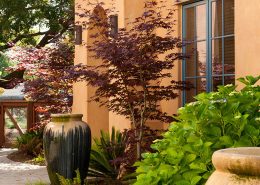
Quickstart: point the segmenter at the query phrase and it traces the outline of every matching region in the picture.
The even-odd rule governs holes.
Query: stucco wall
[[[181,38],[181,13],[181,6],[177,5],[175,5],[175,1],[166,1],[165,7],[167,10],[170,6],[171,7],[175,10],[174,13],[173,20],[171,21],[175,21],[173,36]],[[176,98],[176,99],[168,101],[163,101],[160,103],[163,112],[167,112],[170,115],[176,114],[177,113],[177,109],[181,106],[181,95],[182,95],[180,91],[176,91],[176,93],[180,96]],[[174,64],[174,68],[171,70],[170,71],[172,74],[172,79],[168,79],[163,81],[162,83],[166,85],[167,83],[168,85],[171,80],[180,81],[182,80],[181,71],[182,61],[180,60],[176,60]],[[169,125],[164,123],[162,126],[162,128],[167,129]],[[159,30],[158,33],[162,35],[164,34],[163,31]],[[175,52],[181,52],[181,50],[177,48]],[[163,10],[163,12],[168,12],[165,10]]]
[[[100,134],[100,130],[108,131],[109,127],[109,111],[105,108],[94,102],[89,102],[90,98],[94,95],[95,89],[90,86],[86,86],[86,83],[80,83],[74,84],[73,93],[73,113],[81,113],[84,115],[83,119],[88,123],[91,129],[93,137],[98,137]],[[101,61],[93,61],[93,58],[89,57],[92,55],[87,51],[86,45],[92,44],[94,40],[88,36],[97,30],[93,29],[89,30],[87,29],[83,29],[82,37],[83,39],[83,45],[76,45],[75,50],[75,59],[74,63],[77,64],[82,63],[90,66],[95,63],[99,63]],[[76,13],[81,12],[85,8],[94,10],[95,7],[87,7],[87,0],[76,0]],[[76,24],[82,25],[80,24],[88,19],[83,17],[75,16]],[[81,7],[79,10],[77,7],[80,3]],[[105,18],[107,16],[101,15]],[[100,12],[98,10],[94,12]]]
[[[260,0],[235,0],[235,54],[236,78],[243,77],[247,75],[260,75],[260,17]]]

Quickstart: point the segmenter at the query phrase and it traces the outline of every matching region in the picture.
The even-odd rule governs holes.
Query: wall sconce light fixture
[[[75,45],[81,45],[82,43],[82,26],[80,25],[75,25]]]
[[[112,37],[117,37],[118,33],[118,15],[111,15],[110,17],[111,29],[111,33],[110,33]]]

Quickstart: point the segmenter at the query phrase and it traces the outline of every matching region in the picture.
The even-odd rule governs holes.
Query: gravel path
[[[37,182],[41,182],[44,183],[49,184],[49,180],[47,172],[46,167],[42,166],[34,165],[12,161],[7,158],[7,155],[17,150],[13,149],[6,149],[2,148],[1,150],[0,148],[0,185],[30,185]]]

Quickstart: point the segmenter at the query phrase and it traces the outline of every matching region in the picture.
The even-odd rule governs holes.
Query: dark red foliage
[[[93,44],[86,46],[89,52],[93,53],[93,61],[97,59],[104,62],[91,66],[77,65],[73,71],[73,77],[80,77],[79,80],[87,81],[89,86],[91,85],[97,88],[92,100],[100,103],[101,106],[106,106],[109,110],[121,115],[125,116],[131,120],[132,126],[136,130],[135,134],[136,140],[140,143],[142,142],[145,125],[147,120],[159,120],[165,122],[169,122],[170,115],[160,110],[159,103],[163,100],[172,100],[178,96],[178,91],[190,88],[183,82],[178,82],[173,80],[171,71],[174,66],[174,62],[179,60],[185,57],[178,51],[182,45],[180,39],[172,36],[174,31],[175,21],[173,20],[174,10],[165,9],[168,13],[162,13],[164,7],[160,7],[155,1],[146,1],[143,15],[128,25],[129,29],[120,29],[117,36],[110,35],[110,24],[107,19],[103,18],[102,13],[94,11],[92,15],[89,10],[79,16],[83,17],[88,17],[89,21],[84,24],[85,28],[90,30],[94,29],[100,31],[89,36],[95,40]],[[165,35],[156,34],[158,29],[165,31]],[[105,13],[113,14],[112,10],[104,10]],[[99,10],[102,5],[96,4]],[[163,83],[166,78],[169,83]],[[138,154],[140,157],[140,150]]]
[[[97,40],[91,45],[87,46],[88,50],[94,53],[92,59],[101,59],[104,63],[94,66],[87,66],[79,65],[74,68],[77,70],[73,77],[80,76],[80,80],[86,80],[88,84],[97,87],[96,93],[92,100],[96,101],[103,105],[107,106],[110,110],[130,118],[133,124],[140,122],[142,118],[149,119],[153,119],[167,121],[167,114],[160,111],[158,105],[161,100],[170,100],[175,98],[179,95],[175,91],[185,89],[185,83],[172,80],[168,85],[163,85],[161,80],[172,78],[171,70],[174,66],[174,62],[183,58],[183,54],[178,52],[178,48],[182,47],[179,39],[171,36],[175,23],[172,18],[173,12],[169,11],[168,15],[163,17],[155,8],[158,4],[153,1],[148,1],[145,5],[146,9],[142,16],[138,18],[132,23],[132,29],[129,30],[121,29],[116,37],[109,37],[109,25],[106,19],[101,19],[98,14],[91,15],[91,26],[87,29],[93,29],[97,26],[102,31],[91,36]],[[162,36],[156,34],[156,29],[166,29],[166,35]],[[84,16],[90,16],[88,12]]]
[[[15,50],[15,54],[11,59],[19,61],[18,68],[26,68],[25,81],[25,87],[24,91],[28,100],[37,101],[43,102],[44,107],[37,107],[36,110],[41,114],[47,116],[51,113],[62,113],[71,111],[72,101],[72,80],[62,78],[68,74],[66,74],[67,70],[73,66],[73,61],[74,57],[73,52],[73,48],[67,45],[63,44],[57,44],[57,45],[49,47],[39,49],[33,48],[19,48]]]

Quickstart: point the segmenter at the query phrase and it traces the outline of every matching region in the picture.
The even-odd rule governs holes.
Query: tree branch
[[[44,31],[46,32],[40,32],[28,34],[22,34],[17,36],[16,38],[9,42],[4,45],[0,46],[0,51],[2,51],[13,47],[16,43],[25,38],[29,38],[32,37],[46,34],[48,31]]]

